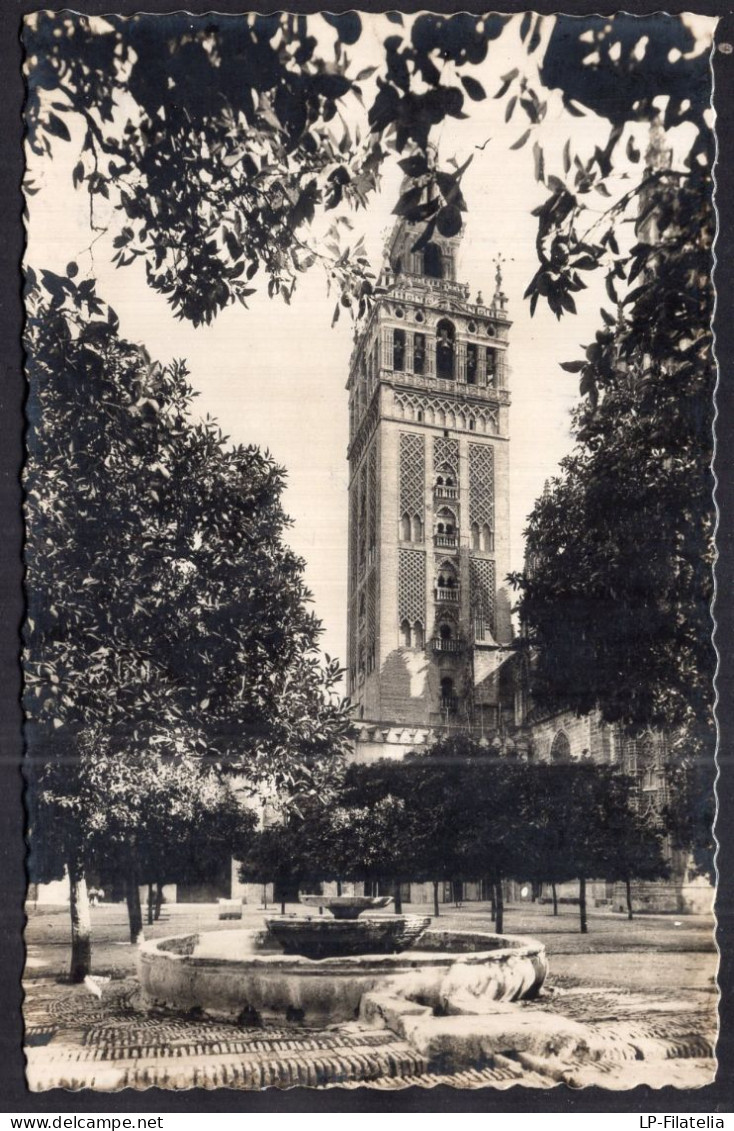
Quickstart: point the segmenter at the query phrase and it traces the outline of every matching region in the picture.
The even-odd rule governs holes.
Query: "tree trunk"
[[[490,882],[489,884],[490,896],[489,900],[490,904],[490,915],[492,923],[496,922],[496,904],[494,883]]]
[[[580,933],[588,933],[587,920],[586,884],[586,879],[583,877],[579,879],[579,901],[580,923]]]
[[[633,914],[631,890],[631,883],[629,878],[625,878],[626,901],[627,907],[627,917],[630,922],[633,918]]]
[[[286,903],[285,899],[281,899],[281,910],[280,912],[283,917],[285,914]]]
[[[439,917],[440,912],[439,905],[439,881],[433,881],[433,892],[434,914],[435,917]]]
[[[553,910],[553,915],[556,916],[558,915],[558,901],[557,890],[555,882],[552,882],[551,885],[552,896]]]
[[[129,923],[130,941],[132,945],[138,945],[144,941],[143,922],[139,888],[139,878],[136,870],[132,868],[128,875],[125,886]]]
[[[402,897],[400,881],[395,881],[393,889],[394,912],[397,914],[402,914]]]
[[[149,926],[152,926],[154,921],[154,885],[150,882],[148,885],[147,900],[147,922]]]
[[[504,925],[504,904],[501,880],[494,885],[495,895],[495,929],[498,934],[502,934]]]
[[[342,884],[340,880],[336,880],[336,886],[337,892],[336,890],[337,897],[341,897],[342,895]]]
[[[81,983],[87,975],[91,974],[91,923],[87,885],[82,869],[76,865],[69,864],[68,868],[70,889],[71,949],[70,977],[71,983]]]
[[[160,919],[161,910],[163,902],[163,884],[159,882],[156,885],[155,905],[154,916],[156,922]]]

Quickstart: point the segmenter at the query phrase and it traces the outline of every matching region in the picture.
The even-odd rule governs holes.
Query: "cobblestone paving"
[[[38,983],[30,990],[26,1004],[28,1075],[31,1088],[44,1089],[51,1087],[116,1089],[128,1087],[228,1087],[258,1089],[270,1086],[319,1085],[340,1083],[346,1080],[366,1081],[385,1076],[420,1076],[427,1065],[405,1043],[382,1031],[306,1031],[286,1028],[250,1029],[203,1020],[177,1018],[164,1013],[142,1014],[136,1008],[136,982],[130,979],[105,987],[101,1001],[80,987],[60,989],[59,985]]]
[[[614,987],[588,986],[574,979],[561,977],[553,980],[553,993],[532,1004],[534,1008],[554,1012],[590,1026],[604,1046],[604,1057],[597,1067],[600,1072],[613,1075],[620,1070],[615,1065],[632,1057],[638,1061],[696,1061],[704,1074],[713,1072],[717,1026],[716,997],[713,993],[660,990],[645,992]]]
[[[386,1030],[369,1029],[355,1023],[323,1030],[272,1027],[252,1029],[195,1018],[180,1018],[165,1012],[143,1013],[137,1008],[137,983],[129,978],[105,985],[100,1000],[81,987],[61,986],[53,979],[35,979],[29,983],[25,1009],[28,1081],[33,1091],[59,1087],[78,1089],[225,1087],[253,1090],[269,1087],[373,1086],[383,1088],[448,1084],[459,1088],[506,1087],[516,1083],[544,1088],[563,1081],[580,1087],[590,1082],[613,1088],[633,1086],[639,1082],[693,1086],[709,1083],[713,1077],[712,995],[641,994],[634,991],[574,984],[574,979],[560,979],[552,993],[526,1008],[547,1010],[591,1025],[604,1041],[604,1059],[592,1065],[540,1062],[529,1056],[494,1056],[491,1063],[451,1075],[439,1074],[406,1042]]]

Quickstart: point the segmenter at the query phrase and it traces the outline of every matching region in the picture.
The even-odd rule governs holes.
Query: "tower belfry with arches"
[[[398,755],[455,726],[489,735],[502,725],[501,667],[511,640],[510,599],[503,581],[509,571],[509,403],[507,354],[510,322],[498,264],[493,297],[488,301],[457,279],[457,260],[463,233],[422,239],[426,225],[399,218],[386,244],[380,294],[355,341],[348,382],[350,419],[349,462],[348,692],[354,703],[359,735],[355,755],[362,760]]]

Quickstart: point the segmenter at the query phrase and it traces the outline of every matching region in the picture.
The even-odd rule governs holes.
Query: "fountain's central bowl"
[[[325,908],[331,912],[335,919],[344,920],[355,920],[366,910],[377,910],[388,906],[392,901],[392,897],[388,896],[369,897],[365,896],[328,896],[299,894],[299,902],[307,906],[321,909]]]
[[[335,957],[399,953],[415,943],[430,924],[430,918],[413,916],[365,917],[357,919],[265,919],[268,931],[282,947],[286,955],[298,955],[317,960]]]
[[[316,960],[363,955],[396,954],[413,945],[430,924],[430,918],[410,916],[358,917],[367,909],[374,910],[386,907],[392,900],[388,897],[299,895],[300,902],[309,907],[317,907],[322,914],[324,907],[331,912],[333,918],[276,919],[272,918],[264,920],[269,933],[281,946],[286,955],[298,955]]]

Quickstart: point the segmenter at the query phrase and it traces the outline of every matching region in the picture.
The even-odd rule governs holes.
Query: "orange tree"
[[[287,520],[280,504],[284,472],[254,447],[229,448],[214,421],[195,422],[190,415],[193,395],[183,363],[156,366],[142,349],[120,338],[114,313],[100,302],[90,281],[76,283],[73,263],[64,277],[45,272],[29,294],[26,339],[29,381],[26,492],[28,615],[25,628],[25,690],[31,835],[35,844],[50,836],[70,874],[75,941],[92,836],[97,845],[106,834],[115,859],[125,858],[132,934],[138,935],[140,868],[152,843],[147,817],[166,808],[156,793],[167,785],[196,823],[196,798],[212,786],[213,775],[237,775],[252,788],[317,791],[347,740],[346,704],[332,691],[339,674],[336,662],[322,663],[318,650],[319,624],[309,609],[301,562],[283,542]],[[86,966],[73,958],[75,977]]]

